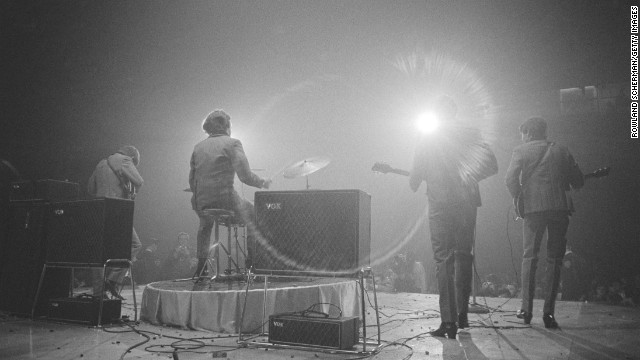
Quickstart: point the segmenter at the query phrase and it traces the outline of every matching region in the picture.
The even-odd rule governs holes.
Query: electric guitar
[[[124,198],[130,200],[134,200],[136,196],[136,189],[132,182],[127,178],[123,176],[115,170],[111,163],[109,162],[108,158],[104,159],[104,160],[115,175],[118,179],[120,183],[120,187],[122,188],[123,192]]]
[[[516,215],[516,219],[524,219],[524,203],[522,189],[519,194],[513,199],[514,207]],[[604,167],[598,169],[591,173],[583,175],[585,181],[590,179],[603,177],[608,176],[610,171],[610,167]],[[570,209],[573,209],[572,200],[569,195],[568,200]]]
[[[136,194],[136,189],[132,182],[130,181],[126,181],[128,182],[123,183],[123,187],[125,198],[129,200],[135,200]]]
[[[410,172],[405,170],[394,168],[387,164],[388,163],[380,162],[376,162],[373,166],[371,170],[374,172],[386,174],[389,173],[394,173],[399,175],[408,176],[410,175]]]

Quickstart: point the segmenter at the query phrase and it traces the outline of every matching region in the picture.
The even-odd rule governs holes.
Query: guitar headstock
[[[382,162],[376,162],[373,166],[371,170],[374,172],[376,172],[386,174],[393,171],[393,169],[389,164]]]

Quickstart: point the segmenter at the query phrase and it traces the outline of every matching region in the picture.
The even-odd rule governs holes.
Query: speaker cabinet
[[[42,179],[44,180],[26,181],[19,181],[11,183],[10,192],[10,200],[13,201],[37,200],[52,201],[65,201],[78,200],[79,196],[79,184],[71,182],[48,179]]]
[[[2,269],[0,279],[0,309],[9,312],[21,315],[30,316],[38,285],[43,267],[46,250],[46,217],[49,207],[48,203],[38,202],[21,202],[19,203],[11,203],[8,209],[6,232],[2,246],[1,262]],[[53,268],[47,270],[35,314],[40,315],[46,314],[48,298],[68,296],[70,288],[70,269]]]
[[[256,273],[284,274],[329,273],[349,275],[354,274],[362,267],[369,265],[370,243],[370,195],[358,190],[316,190],[312,191],[267,191],[255,193],[256,221],[258,233],[253,241],[248,244],[252,264]]]
[[[131,259],[131,241],[133,224],[134,204],[133,200],[102,198],[90,200],[52,203],[49,210],[49,219],[47,235],[47,245],[46,262],[81,263],[102,264],[108,259]]]
[[[76,297],[74,298],[62,298],[50,299],[48,303],[48,308],[47,319],[69,322],[88,324],[94,326],[98,325],[98,319],[100,315],[99,306],[99,299],[93,298]],[[118,299],[104,299],[100,323],[103,324],[115,323],[121,318],[121,311],[122,301]]]

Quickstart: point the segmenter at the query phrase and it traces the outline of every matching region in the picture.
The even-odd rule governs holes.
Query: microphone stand
[[[480,314],[489,313],[489,311],[486,307],[481,305],[476,302],[476,294],[477,290],[476,281],[476,277],[477,271],[475,257],[475,248],[476,232],[474,229],[474,239],[472,249],[472,295],[473,301],[469,303],[468,313],[473,313]]]

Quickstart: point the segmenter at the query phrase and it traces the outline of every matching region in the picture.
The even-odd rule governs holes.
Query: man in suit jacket
[[[579,189],[584,185],[584,177],[579,167],[567,147],[547,141],[547,125],[545,120],[539,117],[533,117],[526,120],[519,128],[524,143],[513,150],[511,161],[505,177],[506,185],[512,197],[517,198],[521,192],[524,204],[523,244],[522,277],[522,306],[516,315],[528,325],[532,319],[533,301],[536,284],[535,280],[540,244],[546,230],[548,231],[547,252],[547,265],[545,283],[546,290],[543,312],[543,322],[547,328],[559,327],[554,317],[555,301],[557,295],[563,258],[567,241],[565,236],[568,228],[569,218],[572,207],[567,199],[566,192],[572,188]]]
[[[89,195],[96,197],[100,197],[124,199],[133,199],[137,190],[141,188],[144,182],[143,179],[137,169],[140,159],[140,152],[133,146],[127,145],[120,148],[117,152],[102,160],[98,163],[88,182],[87,188]],[[111,294],[114,297],[122,299],[117,290],[117,285],[121,283],[126,273],[126,269],[121,269],[113,270],[109,268],[107,272],[105,287]],[[134,228],[132,228],[131,260],[135,261],[137,254],[142,246],[141,242]],[[102,296],[103,292],[103,288],[101,279],[95,271],[93,289],[94,296]]]
[[[140,158],[139,152],[135,147],[127,145],[120,148],[117,152],[102,160],[98,163],[88,182],[88,193],[94,197],[103,197],[125,199],[131,198],[142,186],[144,182],[136,167],[139,164]]]
[[[203,122],[202,128],[209,135],[206,139],[195,145],[190,162],[189,184],[192,192],[192,207],[198,215],[200,220],[197,236],[197,249],[198,263],[196,274],[200,273],[206,262],[210,247],[210,238],[214,219],[206,214],[205,209],[223,209],[235,211],[248,227],[247,241],[251,243],[254,238],[254,230],[253,220],[254,208],[251,202],[241,198],[234,189],[234,181],[236,173],[240,181],[252,187],[268,189],[272,180],[263,179],[251,171],[250,167],[240,140],[230,137],[231,131],[230,115],[219,109],[210,113]]]
[[[495,154],[483,140],[479,130],[465,126],[456,118],[457,106],[453,100],[447,96],[442,96],[437,99],[435,108],[441,123],[436,133],[424,135],[417,144],[410,177],[410,186],[413,191],[417,191],[423,181],[426,182],[429,207],[429,217],[430,235],[436,266],[436,275],[438,284],[441,322],[439,329],[431,332],[432,336],[455,338],[457,327],[464,328],[469,326],[467,316],[472,277],[472,251],[475,234],[477,208],[482,205],[478,182],[499,172]]]

